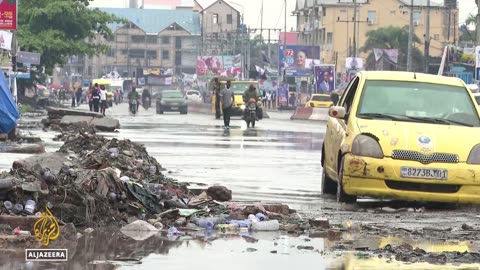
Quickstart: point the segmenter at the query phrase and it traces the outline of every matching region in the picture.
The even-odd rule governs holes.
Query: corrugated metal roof
[[[149,34],[157,34],[175,22],[177,24],[193,35],[201,35],[200,18],[199,13],[189,10],[172,10],[150,9],[119,8],[98,8],[101,10],[108,13],[114,14],[115,16],[129,20],[145,32]],[[113,31],[115,31],[123,25],[119,24],[111,24],[110,26]]]

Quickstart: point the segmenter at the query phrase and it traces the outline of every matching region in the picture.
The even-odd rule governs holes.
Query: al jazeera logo
[[[48,247],[50,243],[58,238],[60,234],[60,227],[57,220],[50,211],[48,207],[45,207],[46,211],[41,214],[41,218],[34,224],[34,232],[35,240],[41,243],[44,247]],[[67,261],[68,255],[68,249],[26,249],[26,261]]]

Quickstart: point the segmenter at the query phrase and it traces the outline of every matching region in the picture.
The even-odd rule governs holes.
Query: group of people
[[[97,82],[93,87],[90,87],[88,95],[88,98],[90,111],[98,112],[102,113],[105,116],[106,109],[108,108],[107,97],[107,91],[104,86],[99,86]]]
[[[82,88],[78,88],[76,91],[73,89],[71,94],[72,98],[72,101],[71,106],[73,107],[80,106],[82,103],[82,98],[83,92]]]
[[[277,99],[276,92],[274,91],[269,91],[263,90],[262,101],[263,107],[266,108],[271,109],[275,109],[276,107]]]
[[[231,82],[227,80],[225,89],[221,90],[220,84],[218,78],[215,78],[212,87],[213,92],[215,96],[215,105],[216,119],[220,119],[221,112],[220,111],[220,105],[222,108],[224,124],[224,129],[230,129],[230,121],[233,110],[235,106],[235,95],[231,87]],[[244,104],[248,104],[250,99],[258,100],[260,96],[256,88],[253,84],[250,84],[249,88],[244,91],[243,98]]]

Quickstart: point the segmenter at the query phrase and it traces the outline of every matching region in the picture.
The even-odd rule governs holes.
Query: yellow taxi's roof
[[[330,97],[330,95],[326,94],[313,94],[312,97],[315,96],[323,96]]]
[[[460,78],[434,75],[422,73],[407,72],[395,71],[361,71],[358,73],[363,75],[361,76],[365,76],[366,80],[381,80],[404,81],[414,81],[430,83],[438,84],[442,84],[456,86],[465,87]]]
[[[92,84],[95,84],[96,83],[100,85],[110,85],[111,83],[112,82],[108,79],[94,79],[93,81],[92,79]]]

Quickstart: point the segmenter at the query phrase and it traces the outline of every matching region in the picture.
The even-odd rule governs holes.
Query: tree
[[[464,24],[460,26],[460,34],[461,32],[459,39],[461,41],[470,41],[475,42],[476,40],[476,31],[477,19],[477,15],[469,14],[469,15]],[[475,30],[472,31],[468,30],[468,26],[475,26]]]
[[[45,67],[46,72],[50,73],[56,64],[65,64],[69,56],[76,55],[90,55],[104,53],[109,47],[100,43],[88,42],[88,39],[94,40],[98,35],[107,38],[113,34],[107,24],[123,21],[114,16],[101,11],[98,9],[91,9],[87,7],[90,0],[23,0],[19,1],[18,14],[18,43],[21,50],[26,51],[41,53],[41,64],[39,68]]]
[[[398,64],[390,63],[384,66],[384,69],[389,70],[406,70],[408,47],[408,38],[409,32],[408,25],[402,28],[398,27],[390,26],[389,27],[381,28],[367,32],[367,40],[365,44],[361,49],[364,52],[369,54],[367,58],[366,69],[375,69],[375,57],[373,51],[374,48],[383,49],[398,49]],[[423,70],[422,60],[423,58],[422,54],[419,49],[414,47],[412,50],[412,66],[415,71],[419,71]],[[413,43],[420,43],[418,36],[414,35],[413,38]]]

